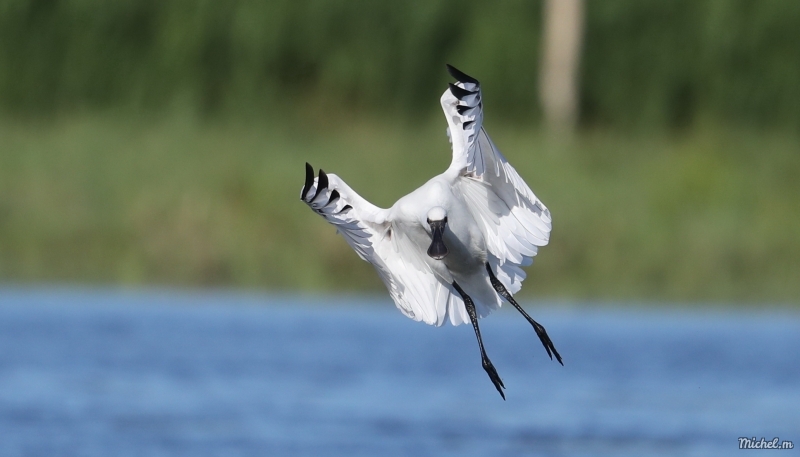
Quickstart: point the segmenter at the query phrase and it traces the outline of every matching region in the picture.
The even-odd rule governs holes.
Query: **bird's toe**
[[[487,373],[500,395],[505,401],[505,396],[503,390],[505,387],[502,381],[493,365],[490,360],[487,358],[483,360],[483,368]]]
[[[534,328],[539,338],[547,352],[552,361],[554,355],[559,363],[563,366],[562,358],[558,352],[555,348],[544,327],[540,324],[534,322]]]

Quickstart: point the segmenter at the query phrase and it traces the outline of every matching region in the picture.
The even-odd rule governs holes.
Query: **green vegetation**
[[[231,0],[227,1],[79,0],[4,0],[0,2],[0,112],[33,116],[88,108],[101,109],[124,107],[137,111],[157,111],[178,107],[218,116],[244,112],[271,113],[276,103],[305,110],[311,106],[364,111],[387,110],[407,116],[435,112],[434,101],[448,77],[441,68],[448,61],[481,78],[497,117],[536,119],[536,84],[541,24],[541,3],[527,0],[484,1],[476,0],[411,0],[388,2],[365,0]],[[800,2],[780,0],[613,0],[588,2],[581,88],[583,125],[635,130],[646,128],[680,128],[705,119],[797,130],[800,120]]]
[[[86,115],[47,121],[0,121],[0,276],[6,281],[77,281],[87,283],[225,285],[291,290],[300,289],[379,290],[383,287],[369,265],[358,258],[332,228],[298,201],[306,161],[343,177],[365,197],[384,207],[446,167],[450,159],[443,121],[436,116],[418,126],[389,120],[339,119],[255,119],[227,123],[176,116],[131,120],[130,116]],[[541,250],[523,293],[578,298],[630,298],[795,301],[800,294],[800,213],[796,200],[800,192],[800,137],[708,128],[678,136],[643,135],[633,138],[602,132],[586,132],[565,143],[534,131],[504,126],[488,119],[488,128],[495,141],[554,213],[552,244]]]
[[[630,298],[796,302],[800,294],[800,136],[800,2],[777,0],[628,0],[588,1],[582,62],[580,131],[569,141],[539,133],[537,79],[542,3],[525,0],[407,0],[399,3],[364,0],[172,0],[0,0],[0,282],[75,281],[84,283],[226,285],[279,289],[382,289],[372,269],[298,200],[305,161],[340,175],[367,198],[385,207],[447,165],[450,155],[437,102],[448,78],[443,63],[453,63],[483,81],[488,127],[498,145],[554,213],[553,238],[532,267],[524,293],[577,298]]]

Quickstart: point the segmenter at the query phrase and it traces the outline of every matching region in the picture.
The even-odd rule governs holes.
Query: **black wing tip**
[[[467,97],[476,93],[460,87],[452,83],[447,83],[449,84],[449,88],[452,94],[458,99],[462,101]]]
[[[474,106],[457,105],[456,108],[456,109],[459,114],[459,115],[463,115],[469,110],[474,108]]]
[[[324,206],[326,207],[333,203],[340,198],[340,195],[337,190],[333,189],[331,193],[330,197],[328,201]]]
[[[323,189],[327,189],[328,185],[329,185],[328,178],[325,172],[321,169],[319,169],[319,177],[315,194],[309,201],[314,201],[318,196]]]
[[[306,161],[306,172],[305,183],[301,195],[301,200],[305,200],[308,192],[313,184],[314,176],[314,170],[312,166]]]
[[[449,64],[445,64],[450,75],[455,79],[460,82],[471,83],[476,85],[480,84],[478,80],[468,75],[454,67]]]

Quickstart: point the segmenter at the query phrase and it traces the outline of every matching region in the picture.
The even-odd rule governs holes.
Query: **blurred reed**
[[[40,115],[89,108],[123,107],[134,110],[192,109],[210,115],[316,109],[389,112],[412,118],[435,110],[435,101],[447,78],[442,65],[448,61],[481,78],[492,101],[492,115],[528,122],[539,117],[536,82],[541,42],[542,2],[511,0],[490,4],[476,0],[410,0],[378,3],[369,0],[173,1],[135,0],[5,0],[0,3],[0,110],[13,115]],[[800,123],[800,3],[775,0],[692,1],[618,0],[588,3],[581,70],[581,124],[625,129],[682,128],[705,119],[798,130]]]

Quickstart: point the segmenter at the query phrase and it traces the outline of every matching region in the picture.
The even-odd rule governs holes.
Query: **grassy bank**
[[[285,290],[379,290],[383,287],[369,265],[361,261],[325,222],[298,201],[306,161],[340,175],[365,197],[384,207],[446,167],[450,156],[442,120],[435,118],[418,127],[380,120],[342,120],[323,124],[318,120],[251,120],[244,122],[209,122],[181,116],[141,119],[122,116],[87,115],[46,121],[0,120],[0,282],[55,281],[128,284],[228,285]],[[634,138],[590,131],[571,141],[559,141],[538,132],[487,123],[496,143],[554,214],[554,236],[531,268],[523,293],[536,296],[797,302],[800,293],[800,179],[800,141],[797,137],[702,129],[676,137],[653,135]]]

